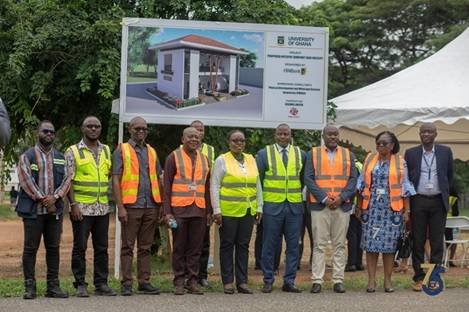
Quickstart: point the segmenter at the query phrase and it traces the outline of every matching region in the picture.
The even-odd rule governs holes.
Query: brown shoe
[[[183,295],[185,294],[185,290],[183,285],[179,286],[175,286],[174,295]]]
[[[422,291],[422,289],[423,281],[417,281],[411,284],[412,290],[418,292]]]
[[[189,285],[188,292],[191,294],[199,295],[203,295],[204,294],[202,290],[195,284],[191,284],[193,285]]]

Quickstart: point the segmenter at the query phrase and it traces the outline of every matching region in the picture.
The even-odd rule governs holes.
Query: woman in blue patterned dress
[[[366,259],[368,275],[368,283],[367,292],[374,292],[376,285],[375,277],[378,258],[380,253],[382,254],[384,270],[384,286],[385,292],[393,292],[391,277],[393,270],[393,261],[397,246],[397,242],[403,227],[403,223],[409,219],[409,196],[414,195],[415,191],[408,179],[406,164],[403,158],[399,154],[399,143],[395,135],[388,130],[377,135],[375,139],[377,153],[369,154],[366,159],[362,173],[359,178],[357,185],[359,192],[359,204],[362,223],[363,221],[361,248],[366,251]]]

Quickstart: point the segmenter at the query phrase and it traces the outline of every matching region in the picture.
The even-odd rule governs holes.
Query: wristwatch
[[[54,198],[57,200],[61,199],[59,198],[61,197],[57,194],[54,194]]]

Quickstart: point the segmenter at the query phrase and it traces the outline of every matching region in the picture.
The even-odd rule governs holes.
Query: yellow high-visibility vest
[[[285,167],[280,153],[277,149],[275,145],[270,145],[266,147],[268,165],[269,169],[265,172],[265,176],[263,182],[263,198],[265,202],[271,202],[278,203],[287,200],[292,203],[302,203],[302,193],[300,177],[300,173],[303,165],[301,155],[301,151],[299,147],[290,145],[288,151],[288,161],[286,169]]]
[[[107,195],[110,169],[111,167],[110,150],[108,146],[104,145],[98,158],[100,164],[96,164],[92,152],[85,148],[78,148],[78,145],[73,145],[69,148],[73,153],[76,166],[75,176],[72,180],[72,186],[76,203],[77,202],[88,204],[90,204],[98,202],[104,204],[108,203],[108,197]]]
[[[248,207],[250,210],[251,215],[255,215],[257,211],[257,189],[258,169],[254,158],[252,155],[243,153],[244,157],[244,164],[246,169],[246,173],[242,172],[237,161],[230,151],[222,155],[225,162],[226,169],[226,173],[221,182],[220,195],[220,207],[222,216],[237,217],[242,217],[246,215]]]

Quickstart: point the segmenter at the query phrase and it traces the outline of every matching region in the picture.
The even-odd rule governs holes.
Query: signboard
[[[136,116],[143,116],[149,123],[172,124],[188,124],[195,119],[201,119],[206,125],[274,128],[280,123],[287,123],[294,129],[322,129],[326,122],[328,35],[327,28],[255,24],[124,18],[123,22],[122,39],[120,120],[126,122]]]

